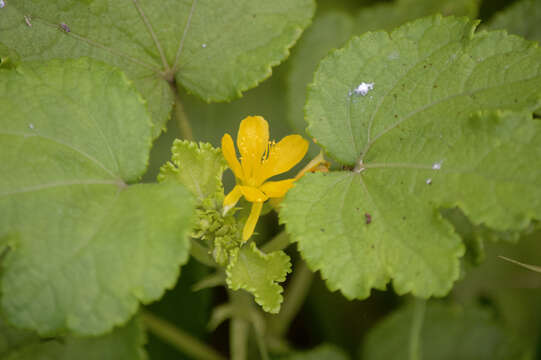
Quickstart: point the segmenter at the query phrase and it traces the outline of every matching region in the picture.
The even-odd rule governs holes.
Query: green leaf
[[[88,56],[122,68],[130,78],[147,101],[155,126],[152,134],[158,135],[169,117],[174,98],[174,86],[181,86],[209,102],[231,100],[271,75],[271,67],[278,64],[287,57],[288,51],[309,23],[314,10],[313,0],[244,1],[226,2],[219,0],[110,1],[104,0],[66,2],[62,0],[10,1],[2,10],[2,23],[0,27],[0,37],[5,45],[17,51],[24,60],[42,60]],[[25,21],[25,16],[30,20],[31,28]]]
[[[200,202],[219,191],[223,192],[222,185],[222,175],[227,165],[220,149],[214,148],[210,143],[196,143],[177,139],[174,141],[172,149],[172,161],[163,165],[158,176],[158,182],[168,182],[172,181],[186,186]]]
[[[139,95],[120,72],[103,64],[83,59],[74,61],[56,61],[22,66],[13,71],[0,71],[0,107],[4,113],[0,120],[0,192],[0,236],[7,236],[13,244],[3,263],[1,304],[5,317],[16,326],[35,330],[44,335],[68,330],[80,334],[99,334],[127,321],[136,311],[140,301],[147,303],[161,297],[166,288],[173,286],[179,274],[179,266],[187,261],[189,250],[188,234],[193,213],[193,199],[184,187],[176,184],[126,184],[136,180],[145,170],[151,140],[149,116]]]
[[[75,359],[80,360],[142,360],[146,359],[146,355],[143,349],[146,339],[140,322],[136,320],[132,320],[131,322],[120,328],[115,329],[112,333],[94,338],[79,338],[69,337],[56,339],[42,340],[36,339],[28,342],[23,346],[14,349],[5,355],[4,360],[71,360]]]
[[[411,353],[412,339],[417,339],[419,348],[419,358],[435,360],[504,360],[531,359],[528,351],[519,340],[514,337],[485,309],[477,307],[466,308],[456,305],[448,305],[437,303],[429,303],[426,307],[426,311],[420,310],[413,306],[407,306],[398,310],[386,318],[369,332],[363,346],[363,359],[379,360],[404,359]],[[415,321],[421,326],[418,336],[412,335]]]
[[[288,118],[295,131],[303,133],[306,127],[304,120],[303,108],[306,101],[306,87],[313,78],[313,74],[320,60],[334,48],[342,46],[351,36],[377,30],[390,30],[411,20],[436,13],[463,15],[475,18],[480,4],[478,0],[443,0],[438,1],[428,0],[398,0],[391,3],[382,3],[367,7],[363,7],[355,16],[339,12],[329,12],[315,18],[313,23],[307,30],[292,53],[290,63],[290,74],[287,85],[288,105]]]
[[[281,294],[284,290],[277,283],[285,281],[287,275],[291,270],[291,265],[289,256],[282,251],[277,251],[266,254],[257,249],[256,244],[252,242],[247,246],[243,246],[231,255],[229,264],[226,270],[227,275],[226,280],[228,287],[234,290],[243,289],[253,294],[257,303],[262,306],[264,310],[270,313],[278,313],[283,299]]]
[[[459,273],[459,258],[463,253],[463,246],[449,224],[441,218],[438,208],[459,206],[475,225],[482,224],[495,230],[522,229],[541,212],[541,147],[541,123],[531,120],[531,111],[537,107],[541,93],[541,51],[531,43],[501,32],[483,32],[473,35],[474,24],[465,19],[443,18],[435,16],[404,25],[390,35],[384,32],[369,33],[353,40],[343,49],[333,53],[323,60],[310,91],[306,110],[311,133],[338,160],[352,171],[307,175],[286,195],[280,216],[312,270],[320,270],[332,290],[339,289],[349,298],[366,298],[372,288],[384,289],[391,278],[398,294],[410,292],[421,297],[446,295]],[[375,84],[365,96],[353,92],[362,82]]]
[[[541,2],[537,0],[521,0],[514,3],[506,9],[495,15],[488,25],[492,29],[502,29],[506,30],[510,33],[522,36],[530,40],[541,42]]]

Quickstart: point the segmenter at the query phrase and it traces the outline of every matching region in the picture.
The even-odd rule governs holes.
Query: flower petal
[[[238,185],[233,188],[231,192],[229,192],[227,196],[226,195],[223,201],[223,211],[224,215],[233,207],[234,207],[239,200],[242,195],[241,189]]]
[[[232,170],[237,178],[243,180],[243,175],[242,168],[237,158],[235,149],[233,141],[230,135],[226,133],[222,138],[222,152],[229,166]]]
[[[293,183],[296,179],[286,179],[288,180],[276,181],[270,181],[266,182],[261,186],[259,188],[262,192],[266,194],[270,198],[280,198],[284,196],[291,187],[293,187]]]
[[[261,182],[275,175],[288,171],[302,159],[306,153],[309,145],[308,142],[299,135],[289,135],[284,138],[278,143],[272,146],[269,151],[268,159],[264,162],[260,171],[259,180]]]
[[[261,160],[264,154],[267,150],[269,137],[268,123],[262,116],[249,116],[242,120],[239,129],[237,139],[237,143],[241,157],[243,172],[245,181],[249,181],[249,179],[253,179],[255,175],[259,173],[259,169],[261,165]]]
[[[242,238],[243,242],[245,242],[251,237],[253,233],[259,217],[263,204],[263,202],[254,202],[252,205],[251,211],[249,216],[244,226],[243,230],[243,234]]]
[[[261,191],[257,188],[249,186],[239,186],[240,190],[242,191],[242,195],[246,198],[247,201],[252,202],[262,202],[268,199],[268,196],[266,195]]]

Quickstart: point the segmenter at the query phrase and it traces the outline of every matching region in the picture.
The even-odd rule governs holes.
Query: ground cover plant
[[[220,1],[216,0],[0,0],[0,359],[379,359],[541,359],[541,51],[541,0],[496,1],[480,0],[339,0]]]

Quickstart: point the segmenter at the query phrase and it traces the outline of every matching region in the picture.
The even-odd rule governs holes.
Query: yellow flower
[[[263,205],[263,202],[270,198],[282,198],[292,186],[295,179],[290,179],[278,181],[265,181],[268,179],[289,170],[304,157],[308,148],[308,142],[298,135],[291,135],[287,136],[277,143],[269,142],[268,122],[260,116],[249,116],[241,121],[237,137],[237,144],[240,154],[240,162],[238,161],[233,141],[230,135],[226,133],[222,139],[222,152],[229,166],[232,170],[236,178],[236,185],[230,193],[223,199],[224,214],[237,203],[242,195],[248,201],[253,203],[250,214],[245,224],[242,237],[243,241],[248,240],[252,235]]]

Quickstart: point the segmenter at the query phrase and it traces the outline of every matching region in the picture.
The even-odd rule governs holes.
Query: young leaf
[[[2,359],[7,360],[71,360],[75,359],[80,360],[143,360],[147,358],[143,349],[146,339],[141,325],[138,320],[133,320],[126,325],[120,328],[115,329],[112,333],[94,338],[78,338],[70,337],[40,341],[37,337],[33,341],[29,341],[23,346],[14,348],[5,355]],[[9,336],[9,334],[4,333],[0,333],[0,336]],[[16,330],[4,328],[8,331],[12,332]]]
[[[412,340],[418,342],[418,354],[422,355],[422,359],[438,359],[445,360],[449,359],[474,360],[503,360],[526,359],[529,352],[518,339],[514,337],[500,324],[496,321],[486,309],[476,307],[468,308],[437,303],[429,303],[424,311],[420,312],[413,306],[407,306],[398,310],[386,318],[370,331],[363,345],[363,358],[374,360],[389,360],[409,358]],[[416,322],[420,325],[418,336],[411,336]]]
[[[230,258],[230,262],[226,270],[227,277],[226,278],[227,285],[233,290],[243,289],[252,293],[255,297],[255,301],[262,306],[265,311],[272,313],[278,313],[283,299],[281,294],[284,290],[277,283],[285,281],[287,275],[291,270],[291,265],[289,256],[282,251],[277,251],[267,254],[260,251],[252,241],[249,245],[244,246],[237,250]]]
[[[170,85],[175,82],[208,102],[229,100],[240,96],[242,92],[253,87],[271,74],[271,67],[286,59],[290,48],[310,21],[314,10],[313,0],[279,0],[275,1],[253,0],[226,2],[219,0],[108,1],[104,0],[70,2],[69,7],[61,0],[19,1],[8,2],[3,9],[0,36],[5,45],[19,52],[23,60],[42,60],[88,56],[122,68],[133,81],[148,103],[155,126],[153,132],[155,136],[160,132],[169,116],[173,102],[173,94]]]
[[[522,36],[530,40],[541,42],[541,2],[537,0],[521,0],[514,3],[506,9],[495,15],[488,25],[491,29],[501,29],[506,30],[510,33]]]
[[[449,224],[441,219],[439,207],[460,207],[473,223],[499,230],[524,228],[536,214],[541,214],[541,147],[541,123],[531,120],[531,111],[537,107],[541,93],[541,51],[534,44],[501,32],[484,32],[473,34],[474,24],[467,20],[434,16],[406,24],[390,34],[383,32],[370,33],[352,40],[344,49],[336,51],[322,61],[311,88],[306,109],[310,132],[329,153],[352,171],[304,176],[288,194],[282,205],[281,218],[312,270],[320,270],[331,289],[339,289],[349,298],[368,297],[371,288],[383,289],[391,278],[398,294],[412,292],[417,296],[446,295],[459,273],[458,259],[463,253],[463,246]]]
[[[3,262],[1,307],[5,316],[14,325],[47,334],[68,330],[80,334],[99,334],[127,321],[135,312],[140,301],[147,303],[160,297],[166,289],[174,284],[179,274],[179,266],[187,261],[189,249],[188,233],[193,212],[192,197],[183,186],[175,184],[145,184],[131,185],[145,170],[151,140],[149,116],[141,98],[120,72],[104,64],[82,59],[74,61],[54,61],[43,64],[29,64],[12,71],[0,71],[0,107],[4,113],[0,120],[0,213],[0,236],[8,236],[10,249]]]
[[[186,186],[200,202],[222,189],[222,174],[226,167],[226,163],[220,149],[215,148],[208,143],[201,143],[197,144],[192,142],[178,139],[174,141],[172,149],[172,161],[163,165],[158,176],[158,182],[168,182],[172,181]]]

